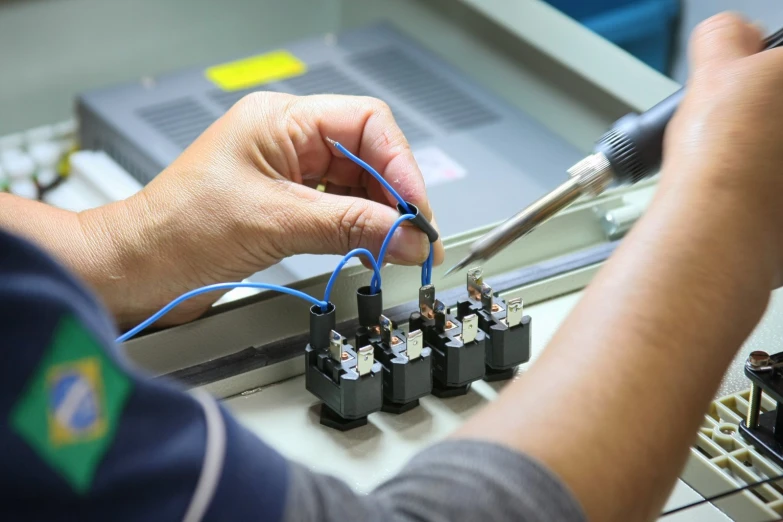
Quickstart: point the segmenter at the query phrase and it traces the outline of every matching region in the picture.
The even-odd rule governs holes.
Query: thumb
[[[342,196],[316,191],[300,185],[291,184],[283,197],[293,199],[285,203],[293,210],[291,222],[284,227],[286,237],[280,239],[284,244],[284,250],[293,254],[305,253],[320,254],[344,254],[355,248],[366,248],[377,257],[383,241],[400,213],[386,205],[361,198]],[[384,262],[407,265],[419,264],[425,261],[429,252],[429,240],[423,232],[406,222],[397,228],[388,246]]]
[[[704,21],[697,26],[693,33],[690,44],[690,57],[692,70],[696,72],[706,68],[710,69],[722,67],[733,61],[752,55],[760,51],[762,47],[762,36],[758,27],[749,23],[737,14],[731,13],[721,13]]]

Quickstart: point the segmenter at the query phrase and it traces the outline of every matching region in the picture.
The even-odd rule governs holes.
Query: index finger
[[[319,95],[300,98],[297,102],[302,108],[307,107],[303,114],[310,125],[315,125],[323,141],[324,148],[323,153],[343,157],[336,149],[327,145],[326,138],[339,142],[356,155],[375,169],[401,196],[404,200],[416,205],[427,220],[432,220],[432,212],[426,193],[423,177],[418,167],[409,144],[396,122],[388,105],[376,98],[327,95]],[[397,201],[390,193],[384,191],[390,204],[396,205]],[[299,111],[293,111],[292,117],[296,118]]]

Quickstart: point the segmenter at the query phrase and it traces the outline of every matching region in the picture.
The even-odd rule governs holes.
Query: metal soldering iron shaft
[[[474,243],[471,247],[470,252],[466,257],[448,271],[446,275],[454,271],[465,268],[471,263],[489,258],[512,242],[528,233],[562,209],[576,200],[582,193],[582,189],[577,178],[571,178],[551,192],[509,219]]]
[[[488,259],[517,239],[527,234],[575,201],[583,194],[599,194],[612,179],[612,173],[609,163],[603,155],[596,154],[587,157],[569,169],[570,178],[558,187],[500,225],[474,243],[471,247],[468,255],[448,271],[445,275],[464,268],[475,262]]]

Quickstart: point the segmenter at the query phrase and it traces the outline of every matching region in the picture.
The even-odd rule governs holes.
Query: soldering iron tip
[[[453,273],[457,271],[465,268],[473,259],[473,255],[468,255],[455,265],[445,272],[444,277],[448,276]]]

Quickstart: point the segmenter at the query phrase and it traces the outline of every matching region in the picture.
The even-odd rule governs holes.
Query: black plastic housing
[[[405,202],[415,217],[409,221],[426,234],[431,243],[438,241],[439,235],[434,226],[420,213],[418,208],[410,202]],[[397,209],[401,215],[409,213],[398,202]]]
[[[641,114],[632,113],[621,118],[614,123],[611,130],[601,137],[594,148],[594,152],[603,153],[610,163],[616,179],[619,183],[635,183],[655,173],[660,166],[662,159],[664,134],[667,126],[685,96],[685,89],[681,89]],[[764,50],[783,46],[783,28],[765,39]]]
[[[315,305],[310,311],[311,333],[311,343],[305,347],[305,367],[306,389],[324,403],[321,413],[321,424],[343,431],[366,424],[368,415],[381,409],[383,400],[382,383],[382,366],[376,361],[368,375],[359,375],[356,370],[357,353],[350,344],[343,344],[343,350],[347,355],[345,360],[337,361],[329,354],[329,334],[334,327],[334,307],[324,313]],[[326,329],[326,344],[322,346],[324,329]]]
[[[370,286],[365,286],[357,289],[357,302],[359,325],[365,327],[371,327],[377,325],[381,314],[383,313],[383,306],[382,289],[372,295]]]
[[[322,311],[320,307],[314,304],[310,309],[310,318],[309,345],[317,349],[325,349],[329,347],[330,341],[331,331],[335,329],[336,323],[336,314],[334,304],[328,303],[327,311]]]
[[[460,339],[462,332],[462,325],[460,321],[449,313],[446,314],[446,324],[451,323],[453,327],[442,332],[437,326],[435,319],[427,318],[415,311],[410,318],[410,330],[422,330],[426,345],[432,349],[433,395],[444,397],[466,394],[469,389],[471,383],[484,377],[485,373],[485,346],[486,334],[479,329],[475,341],[465,344]]]
[[[421,356],[413,360],[409,359],[407,355],[407,336],[402,330],[395,328],[392,334],[392,339],[399,339],[397,344],[384,342],[379,333],[366,330],[357,333],[357,345],[371,344],[374,349],[375,359],[383,366],[383,390],[384,402],[382,411],[393,413],[402,413],[409,410],[418,405],[418,399],[432,393],[432,349],[426,346],[422,348]]]
[[[492,302],[498,306],[498,312],[488,311],[484,309],[481,302],[469,297],[458,301],[457,310],[459,320],[470,314],[476,314],[479,319],[479,328],[487,334],[485,363],[487,367],[485,380],[505,380],[513,377],[515,367],[530,360],[532,322],[530,316],[524,316],[518,325],[507,325],[503,322],[507,317],[507,302],[495,295]]]
[[[781,405],[783,401],[783,367],[767,370],[757,371],[745,366],[744,374],[766,394],[776,401],[777,405],[776,409],[760,414],[758,418],[758,426],[754,428],[748,428],[745,420],[740,421],[739,433],[758,450],[775,462],[778,466],[783,466],[783,409]],[[783,352],[770,355],[770,365],[783,364]]]

